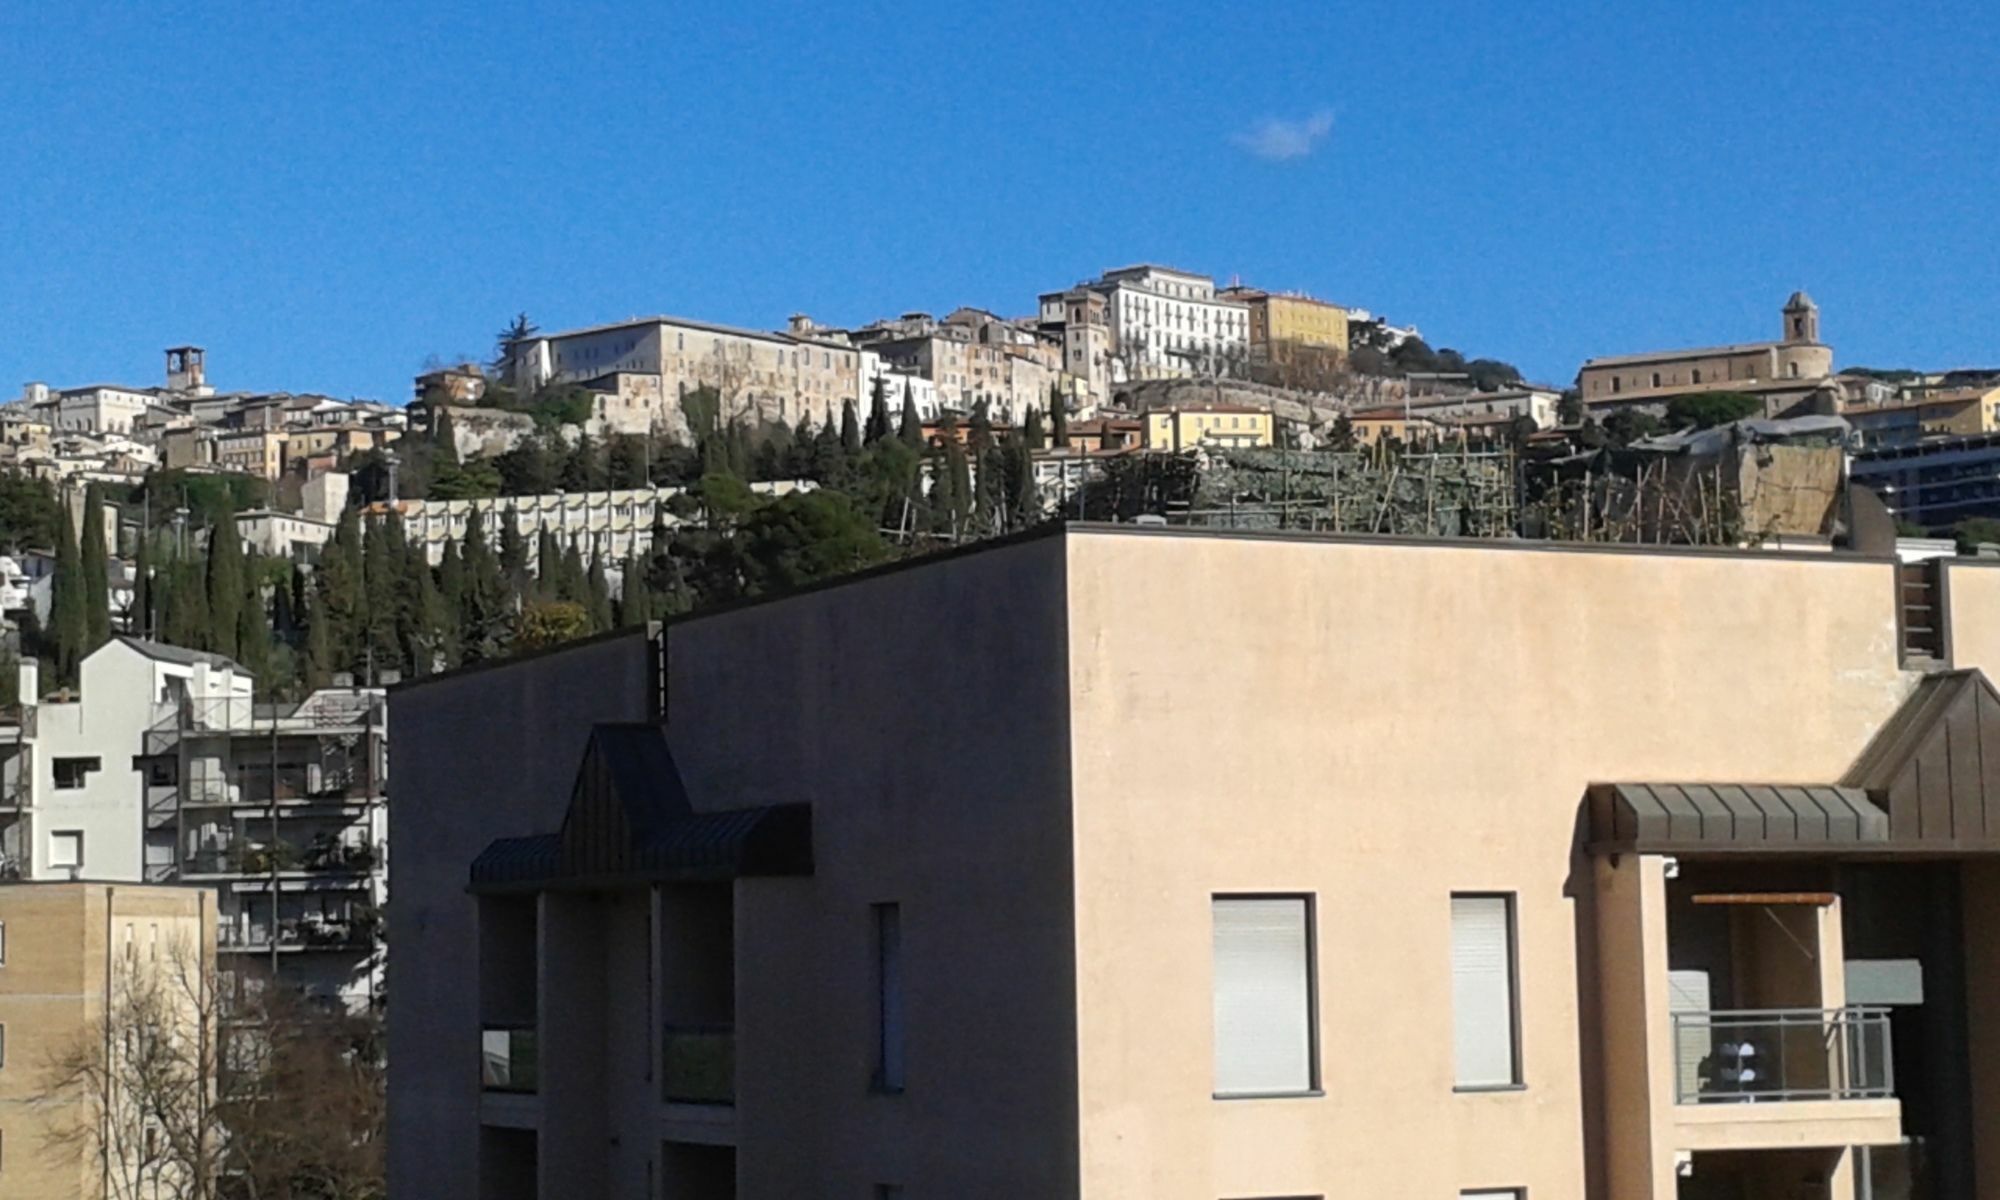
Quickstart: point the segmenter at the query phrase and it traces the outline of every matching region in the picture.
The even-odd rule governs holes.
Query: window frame
[[[88,786],[88,777],[91,773],[103,770],[102,757],[91,755],[68,755],[51,757],[52,790],[85,790]],[[84,764],[76,776],[76,782],[67,784],[62,782],[60,772],[63,767],[70,764]]]
[[[1456,1005],[1453,1009],[1453,1093],[1472,1094],[1521,1091],[1527,1089],[1522,1023],[1519,910],[1518,892],[1490,890],[1452,891],[1448,900],[1501,900],[1505,907],[1510,1066],[1510,1083],[1464,1083],[1457,1078]],[[1452,953],[1456,952],[1456,939],[1450,939]],[[1448,940],[1450,918],[1447,905]]]
[[[1320,1005],[1317,895],[1314,891],[1219,891],[1210,894],[1210,954],[1211,1008],[1214,1002],[1215,972],[1213,937],[1216,904],[1229,901],[1299,901],[1303,907],[1304,969],[1307,1045],[1307,1087],[1302,1090],[1247,1092],[1223,1092],[1214,1087],[1214,1065],[1211,1061],[1211,1099],[1219,1101],[1316,1098],[1325,1096],[1322,1063],[1323,1041],[1320,1028]],[[1211,1014],[1211,1040],[1216,1034]]]

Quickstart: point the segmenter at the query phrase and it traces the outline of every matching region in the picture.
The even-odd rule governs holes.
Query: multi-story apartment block
[[[861,354],[864,400],[857,413],[864,421],[873,410],[878,394],[887,405],[892,427],[899,418],[906,394],[922,420],[935,420],[940,414],[936,384],[926,376],[894,369],[873,349],[862,349]]]
[[[323,1000],[361,1007],[380,996],[383,960],[379,914],[385,895],[387,725],[381,690],[329,687],[292,706],[255,703],[251,676],[228,658],[128,637],[115,637],[84,660],[76,695],[42,698],[33,661],[22,667],[21,705],[0,717],[0,879],[199,883],[220,893],[225,951],[267,957],[280,978]]]
[[[1768,415],[1778,415],[1807,403],[1831,412],[1837,404],[1840,389],[1833,376],[1833,351],[1820,340],[1818,306],[1803,291],[1791,294],[1781,313],[1783,334],[1779,340],[1714,347],[1592,358],[1580,367],[1577,384],[1586,406],[1599,411],[1638,406],[1658,406],[1678,396],[1711,392],[1743,392],[1764,398]]]
[[[1337,365],[1346,359],[1349,346],[1348,312],[1342,307],[1301,293],[1276,293],[1236,285],[1219,291],[1218,296],[1247,304],[1251,361],[1284,366],[1315,360],[1314,365]]]
[[[56,391],[42,402],[34,405],[37,417],[57,431],[132,434],[148,411],[160,403],[151,391],[124,388],[114,385],[90,385]]]
[[[359,1011],[380,1002],[385,964],[381,917],[386,895],[388,740],[387,710],[381,689],[338,687],[318,690],[296,705],[253,704],[247,695],[183,699],[145,732],[140,756],[146,775],[145,809],[148,826],[172,828],[175,857],[163,876],[214,887],[219,891],[218,944],[225,965],[263,959],[272,974],[317,1000]]]
[[[1932,438],[1973,436],[2000,432],[2000,387],[1984,385],[1963,387],[1915,388],[1895,392],[1883,399],[1841,403],[1840,413],[1858,433],[1863,444],[1870,447],[1910,446]]]
[[[1126,380],[1125,364],[1118,358],[1109,315],[1109,303],[1104,295],[1085,286],[1045,294],[1040,297],[1040,329],[1061,341],[1060,369],[1070,385],[1064,391],[1082,402],[1073,407],[1101,405],[1110,400],[1112,385]]]
[[[1114,350],[1132,379],[1204,375],[1240,375],[1249,359],[1249,310],[1245,302],[1218,297],[1212,278],[1155,265],[1141,265],[1105,272],[1099,280],[1083,285],[1104,295]]]
[[[2000,1186],[2000,941],[2000,790],[1978,749],[2000,738],[2000,569],[1973,559],[1903,568],[1890,553],[1799,554],[1223,534],[1219,531],[1072,526],[529,660],[419,681],[396,694],[412,804],[398,807],[392,940],[426,948],[400,964],[391,1023],[391,1191],[441,1199],[534,1197],[1020,1196],[1173,1200],[1354,1195],[1565,1198],[1986,1196]],[[982,736],[944,756],[908,752],[942,707],[982,713]],[[1366,612],[1366,637],[1331,613]]]
[[[96,882],[8,884],[0,887],[0,1194],[37,1200],[80,1200],[114,1196],[207,1194],[181,1190],[191,1182],[144,1161],[143,1120],[172,1120],[178,1113],[139,1112],[142,1102],[127,1095],[90,1096],[50,1090],[51,1061],[67,1061],[96,1043],[107,1058],[96,1071],[105,1081],[130,1081],[137,1069],[120,1066],[114,1056],[129,1054],[142,1032],[134,1028],[108,1038],[107,1012],[131,1014],[138,1008],[125,997],[159,987],[166,1002],[143,1009],[182,1017],[170,1027],[152,1031],[188,1045],[213,1034],[200,998],[179,986],[183,980],[199,988],[215,966],[216,896],[205,889]],[[114,1157],[111,1141],[77,1134],[104,1118],[133,1123],[129,1152]]]
[[[282,430],[271,428],[249,428],[218,431],[214,439],[215,464],[225,469],[236,471],[274,482],[282,475],[286,457],[287,436]]]
[[[861,399],[858,352],[854,346],[831,341],[744,329],[668,317],[653,317],[533,337],[512,345],[503,372],[514,387],[533,388],[555,381],[609,388],[621,402],[608,410],[619,413],[630,398],[638,427],[685,435],[689,425],[680,398],[701,387],[718,392],[722,417],[795,422],[802,414],[817,423],[838,419],[844,402]],[[646,386],[620,380],[620,376],[646,377]]]

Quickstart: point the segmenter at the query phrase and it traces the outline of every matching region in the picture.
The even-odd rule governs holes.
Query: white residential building
[[[380,996],[383,962],[378,919],[386,888],[386,710],[380,690],[337,688],[317,692],[295,707],[254,704],[252,678],[227,657],[117,635],[83,660],[77,694],[42,698],[36,663],[22,664],[19,705],[0,718],[0,879],[208,883],[220,892],[223,951],[268,956],[280,976],[320,998],[359,1007]]]
[[[1241,301],[1217,298],[1213,278],[1147,263],[1106,272],[1099,280],[1082,285],[1107,297],[1106,315],[1112,335],[1113,350],[1132,378],[1241,374],[1248,362],[1250,349],[1249,306]]]
[[[331,540],[336,528],[335,523],[306,516],[269,510],[254,510],[238,514],[235,523],[244,546],[267,556],[306,561],[316,557],[319,549]]]

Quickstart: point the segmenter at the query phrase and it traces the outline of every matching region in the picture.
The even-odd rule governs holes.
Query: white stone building
[[[1101,278],[1082,286],[1104,295],[1113,351],[1130,378],[1155,378],[1200,375],[1236,376],[1244,372],[1250,353],[1249,306],[1243,302],[1219,298],[1212,278],[1148,263],[1105,272]]]

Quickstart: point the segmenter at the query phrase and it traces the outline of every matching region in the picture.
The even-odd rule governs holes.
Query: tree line
[[[722,418],[711,403],[692,445],[539,439],[496,457],[459,462],[446,434],[430,452],[431,482],[487,470],[534,492],[597,485],[597,470],[630,472],[630,453],[681,487],[658,511],[648,547],[615,555],[603,544],[521,527],[511,512],[494,523],[475,507],[461,535],[435,549],[410,538],[394,505],[349,506],[312,562],[273,558],[245,549],[236,521],[244,497],[211,487],[204,503],[167,494],[156,479],[129,491],[90,488],[80,531],[54,498],[20,505],[32,518],[0,532],[16,545],[53,526],[58,570],[47,629],[24,620],[20,649],[51,664],[54,684],[74,684],[82,659],[110,637],[114,627],[106,555],[105,511],[119,512],[131,558],[130,601],[117,613],[126,633],[229,656],[245,666],[267,696],[295,698],[345,673],[359,682],[422,675],[743,599],[777,594],[894,558],[1024,528],[1045,518],[1029,449],[1044,437],[1038,412],[1018,430],[998,430],[981,404],[964,425],[948,414],[929,438],[908,393],[897,402],[878,387],[865,421],[848,402],[837,420],[766,426]],[[788,480],[813,485],[775,497],[751,488],[753,482]]]

